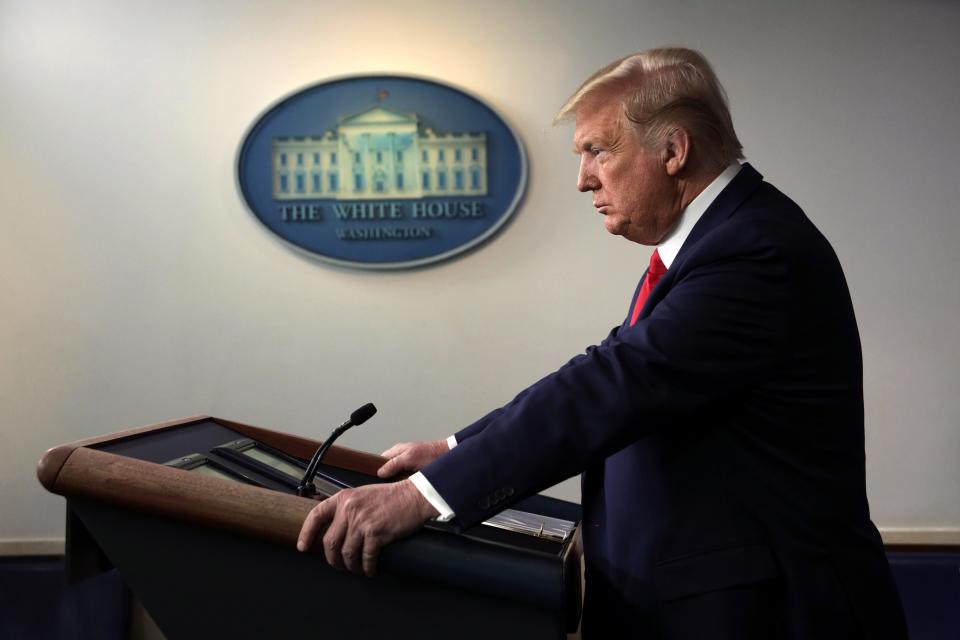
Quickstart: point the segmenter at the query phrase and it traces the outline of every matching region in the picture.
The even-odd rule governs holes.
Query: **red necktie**
[[[642,309],[652,290],[662,276],[666,273],[667,269],[661,259],[656,249],[651,256],[648,270],[641,288],[631,315],[630,326],[633,326],[637,320]]]

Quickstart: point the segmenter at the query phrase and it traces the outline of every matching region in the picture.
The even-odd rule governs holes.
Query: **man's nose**
[[[577,187],[579,191],[584,192],[596,190],[598,188],[599,184],[595,174],[591,171],[588,163],[582,160],[580,165],[577,182]]]

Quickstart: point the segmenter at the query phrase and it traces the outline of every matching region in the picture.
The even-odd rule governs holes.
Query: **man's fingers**
[[[411,447],[411,443],[398,443],[393,446],[380,455],[390,459],[378,469],[377,475],[382,478],[387,478],[394,475],[403,468],[401,460],[406,458],[405,454]]]
[[[405,456],[401,455],[400,456],[392,458],[378,469],[377,474],[379,477],[384,478],[390,477],[394,475],[399,471],[404,468]]]
[[[347,570],[353,573],[359,573],[363,570],[360,556],[363,550],[365,542],[362,534],[358,533],[355,527],[348,532],[347,536],[342,545],[341,551],[343,562]]]
[[[376,575],[379,554],[381,545],[378,539],[372,536],[365,539],[362,551],[362,569],[364,574],[370,578]]]
[[[348,530],[348,523],[341,512],[340,517],[335,517],[327,529],[322,541],[324,554],[328,564],[338,569],[343,569],[344,565],[342,553],[343,544]]]
[[[401,453],[407,449],[410,445],[410,443],[397,443],[387,450],[381,454],[382,457],[393,458]]]
[[[402,471],[418,471],[444,453],[450,449],[445,440],[409,443],[400,443],[383,452],[383,456],[390,459],[378,469],[377,475],[382,478],[391,477]]]
[[[301,528],[298,538],[297,547],[299,551],[303,552],[308,550],[312,545],[317,534],[330,520],[335,509],[335,505],[331,498],[320,503],[311,510],[307,516]]]

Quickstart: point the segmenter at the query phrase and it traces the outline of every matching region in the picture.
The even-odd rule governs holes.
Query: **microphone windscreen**
[[[353,412],[350,417],[350,421],[355,425],[359,425],[366,421],[375,414],[377,410],[373,403],[367,403]]]

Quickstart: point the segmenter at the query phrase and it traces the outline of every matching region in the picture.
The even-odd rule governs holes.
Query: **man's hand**
[[[391,477],[402,471],[418,471],[443,454],[450,450],[446,440],[429,441],[408,443],[398,443],[380,455],[390,459],[377,472],[378,476],[382,478]]]
[[[371,576],[375,575],[378,556],[381,548],[394,540],[412,533],[438,513],[408,479],[395,483],[372,485],[343,490],[315,506],[306,517],[298,538],[297,549],[304,552],[313,545],[317,536],[325,530],[322,536],[323,549],[328,563],[333,567]]]

